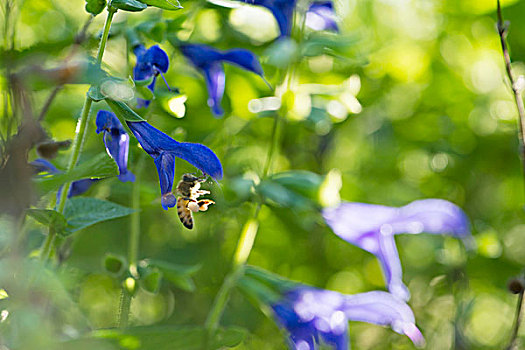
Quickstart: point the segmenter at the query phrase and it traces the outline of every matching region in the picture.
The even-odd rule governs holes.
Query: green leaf
[[[178,10],[183,8],[177,0],[140,0],[142,3],[155,7],[168,10]]]
[[[160,288],[162,280],[163,274],[159,269],[155,268],[149,268],[141,270],[145,273],[141,276],[139,281],[141,288],[150,293],[157,294]]]
[[[67,200],[64,215],[68,222],[69,226],[65,234],[67,236],[81,229],[88,227],[97,223],[129,215],[135,211],[135,210],[107,201],[94,198],[87,198],[79,197],[77,198],[72,198]]]
[[[64,216],[60,213],[54,210],[42,209],[27,209],[26,211],[27,215],[31,217],[40,223],[51,228],[54,227],[55,232],[58,234],[62,234],[65,230],[67,226],[67,221]]]
[[[135,122],[145,121],[144,119],[124,103],[119,101],[115,101],[110,99],[104,99],[108,105],[112,110],[121,120]]]
[[[143,3],[136,0],[111,0],[110,6],[112,6],[118,9],[126,11],[137,12],[141,11],[147,8],[147,5]]]
[[[119,329],[108,329],[95,331],[91,334],[94,338],[112,340],[117,344],[121,345],[126,344],[135,345],[135,347],[130,346],[126,348],[139,349],[172,350],[172,349],[183,350],[199,350],[203,349],[207,336],[207,330],[202,327],[150,326],[145,326],[141,327],[134,327],[123,330]],[[238,327],[232,327],[225,329],[218,329],[212,343],[208,348],[215,349],[238,346],[242,342],[248,331]]]
[[[84,0],[86,1],[85,10],[95,16],[99,14],[103,11],[106,6],[106,0]]]
[[[148,88],[145,86],[138,86],[137,84],[136,89],[136,91],[139,96],[140,97],[146,100],[150,100],[154,99],[154,95],[152,91]]]
[[[136,87],[138,86],[143,87],[147,86],[152,83],[152,82],[154,78],[152,77],[148,78],[150,79],[138,80],[134,80],[134,83]]]
[[[124,270],[127,265],[126,259],[120,256],[118,256],[110,254],[106,254],[104,258],[104,269],[108,272],[116,276],[119,276]]]
[[[62,173],[41,177],[37,177],[34,181],[42,192],[45,193],[56,190],[66,183],[88,178],[100,178],[118,175],[118,168],[114,160],[105,153],[102,153],[93,157],[89,160],[80,164],[68,173]]]
[[[271,180],[276,182],[290,190],[309,198],[316,200],[319,190],[319,189],[323,182],[323,176],[314,173],[309,171],[299,170],[294,170],[276,174],[271,176]]]
[[[153,266],[159,269],[163,274],[165,279],[172,283],[174,285],[186,291],[191,292],[195,290],[195,286],[193,281],[191,277],[194,273],[200,269],[200,265],[186,266],[178,265],[168,262],[156,260],[148,260],[143,261],[148,266]]]

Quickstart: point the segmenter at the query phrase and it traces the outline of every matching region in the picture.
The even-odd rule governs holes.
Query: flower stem
[[[144,159],[143,154],[141,151],[136,162],[135,175],[135,181],[132,187],[131,202],[131,206],[135,211],[131,214],[130,221],[130,234],[128,250],[129,271],[133,278],[138,278],[137,265],[139,253],[140,231],[140,175],[143,167]],[[119,328],[126,328],[128,325],[132,296],[132,295],[124,285],[122,289],[117,323]]]
[[[510,341],[507,350],[514,350],[516,345],[516,342],[522,318],[522,307],[524,295],[524,290],[521,290],[518,297],[518,301],[516,309],[515,318],[514,324]]]
[[[91,106],[94,101],[86,94],[80,118],[77,125],[77,131],[73,145],[72,151],[67,168],[67,172],[70,172],[76,165],[80,157],[85,139],[87,127],[89,126]],[[112,20],[117,9],[108,6],[108,14],[106,20],[97,55],[97,65],[101,64],[106,45],[108,38]],[[53,245],[56,235],[54,230],[50,229],[49,233],[41,249],[41,260],[47,261],[52,254],[53,250]],[[71,183],[65,183],[57,205],[57,210],[60,214],[64,212],[65,206]]]

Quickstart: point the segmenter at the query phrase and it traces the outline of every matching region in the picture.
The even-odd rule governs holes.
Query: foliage
[[[505,348],[511,336],[517,297],[506,290],[507,282],[522,271],[525,263],[524,186],[520,161],[516,107],[506,79],[496,23],[496,0],[442,1],[333,1],[337,22],[320,29],[308,23],[309,0],[297,0],[295,18],[284,18],[292,1],[181,0],[56,0],[51,2],[4,0],[1,11],[0,74],[0,349],[199,349],[203,348],[280,349],[287,345],[287,333],[271,310],[295,284],[348,296],[388,290],[382,267],[393,265],[399,280],[428,348],[486,349]],[[358,226],[358,239],[324,220],[325,209],[347,201],[376,204],[393,211],[425,198],[439,198],[456,204],[470,218],[471,249],[450,235],[410,235],[411,215],[402,230],[389,238],[395,265],[360,239],[371,233],[382,245],[385,226],[398,224],[397,220],[355,214],[334,221],[356,225],[375,224],[370,232]],[[413,349],[409,338],[377,325],[350,321],[348,329],[351,345],[358,349]],[[525,1],[502,0],[504,18],[511,22],[508,38],[515,76],[525,75]],[[179,222],[176,183],[187,173],[212,176],[201,183],[202,197],[216,202],[187,209],[195,222],[190,231]],[[127,167],[136,177],[135,182],[119,182],[118,155],[105,145],[106,137],[117,143],[122,135],[130,135],[119,154],[128,158]],[[112,111],[122,124],[117,136],[107,127],[102,135],[95,133],[95,115],[101,110]],[[36,175],[30,161],[46,156],[58,171]],[[82,196],[67,198],[69,184],[86,179],[95,180]],[[452,230],[431,230],[435,217],[425,217],[426,232],[447,233]],[[520,344],[525,343],[524,327],[517,332]],[[511,286],[519,291],[522,279],[516,278]],[[144,79],[136,73],[139,65],[147,73]],[[155,58],[144,54],[155,47]],[[43,143],[51,152],[38,151]]]

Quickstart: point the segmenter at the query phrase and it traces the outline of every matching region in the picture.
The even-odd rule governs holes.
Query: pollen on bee
[[[195,202],[190,202],[187,207],[193,212],[198,212],[200,210],[199,205]]]

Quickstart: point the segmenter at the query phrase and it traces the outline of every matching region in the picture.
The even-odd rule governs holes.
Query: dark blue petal
[[[142,61],[148,62],[158,70],[162,72],[162,73],[166,73],[169,67],[169,58],[166,52],[157,45],[153,45],[155,46],[150,47],[142,57]]]
[[[336,20],[336,16],[333,7],[332,1],[323,1],[321,2],[316,2],[312,3],[309,9],[306,14],[306,25],[311,28],[315,30],[329,30],[338,31],[338,26]]]
[[[202,144],[192,143],[179,143],[161,131],[155,128],[146,122],[129,122],[128,120],[127,124],[143,148],[149,155],[153,157],[158,171],[162,197],[162,205],[164,209],[175,206],[175,197],[172,192],[174,178],[175,160],[175,156],[187,161],[199,169],[205,174],[211,175],[214,179],[221,179],[223,175],[222,166],[218,158],[212,150]]]
[[[127,170],[127,165],[129,149],[129,136],[125,131],[122,125],[114,113],[104,110],[100,110],[97,114],[96,121],[97,129],[97,133],[104,131],[104,138],[103,138],[107,153],[114,159],[119,169],[119,179],[123,182],[135,180],[135,176]]]
[[[281,36],[290,36],[292,27],[293,18],[293,14],[296,4],[296,0],[244,0],[244,2],[265,7],[270,10],[276,19],[277,22],[280,29]]]
[[[111,132],[111,130],[115,128],[124,132],[123,126],[122,125],[114,113],[105,110],[101,110],[97,112],[96,121],[96,125],[97,127],[96,132],[97,134],[103,131]]]
[[[166,210],[170,207],[174,207],[176,203],[175,197],[172,193],[173,184],[174,180],[175,164],[175,157],[172,153],[168,152],[161,152],[154,160],[158,172],[161,191],[161,201],[162,207]]]
[[[84,193],[95,183],[99,181],[99,179],[81,179],[83,180],[79,180],[72,183],[68,194],[68,198],[80,195]]]
[[[221,102],[224,94],[225,84],[225,74],[221,63],[217,62],[202,70],[204,75],[209,97],[207,101],[208,105],[212,110],[213,114],[217,117],[223,116],[224,112],[221,106]]]
[[[146,53],[146,49],[145,49],[144,45],[138,45],[133,48],[133,51],[137,58],[138,59]]]
[[[223,56],[223,60],[237,65],[258,75],[263,76],[264,74],[262,67],[258,60],[257,56],[250,51],[245,49],[232,49],[224,52]]]
[[[208,67],[212,64],[218,61],[222,58],[222,53],[214,48],[206,45],[196,44],[184,44],[179,47],[183,55],[191,61],[194,66],[200,69],[204,69]]]
[[[169,136],[146,122],[128,122],[126,123],[135,136],[144,150],[151,156],[155,158],[159,155],[161,151],[168,149],[173,149],[179,143],[173,139]]]
[[[42,172],[46,172],[50,174],[55,174],[60,172],[53,164],[46,160],[41,158],[31,161],[30,165],[34,167],[37,174]]]
[[[220,161],[215,153],[210,149],[202,144],[194,143],[178,143],[176,148],[171,151],[178,157],[185,160],[206,174],[217,180],[223,179],[223,170]]]

